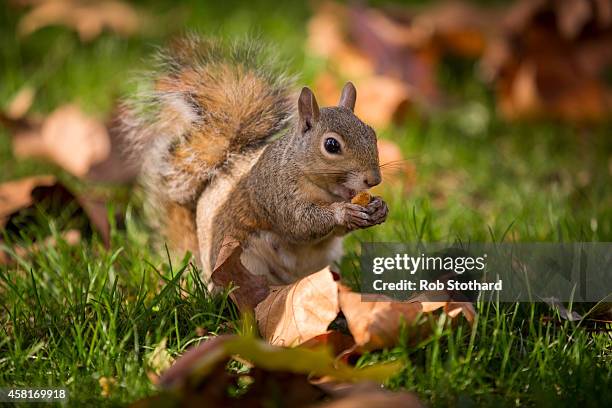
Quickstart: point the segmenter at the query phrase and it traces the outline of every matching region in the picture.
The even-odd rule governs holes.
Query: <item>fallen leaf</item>
[[[401,367],[401,362],[393,362],[373,365],[362,368],[355,368],[337,361],[328,348],[323,347],[312,349],[301,347],[288,348],[271,345],[264,341],[249,336],[225,335],[209,340],[196,347],[192,348],[179,358],[173,366],[160,377],[159,385],[164,388],[171,389],[178,389],[188,384],[193,384],[197,382],[197,378],[205,377],[214,371],[214,367],[225,362],[233,355],[237,355],[248,361],[255,367],[269,371],[277,371],[328,377],[341,381],[347,381],[354,382],[366,380],[382,382],[398,372]]]
[[[612,4],[609,0],[594,2],[583,0],[556,1],[552,0],[520,1],[509,8],[499,26],[499,31],[488,45],[480,63],[481,70],[484,78],[494,83],[500,113],[507,119],[553,118],[576,122],[605,120],[612,109],[612,89],[604,76],[612,66],[612,21],[610,17]]]
[[[328,267],[292,284],[278,287],[272,287],[269,295],[255,307],[255,315],[262,338],[275,345],[295,346],[327,331],[327,327],[336,317],[339,311],[337,285]]]
[[[393,122],[401,120],[409,110],[411,106],[410,94],[407,86],[402,81],[386,76],[376,75],[362,78],[352,77],[357,90],[357,100],[355,108],[356,115],[371,126],[383,128],[388,126]],[[316,94],[326,106],[335,106],[338,102],[341,93],[339,82],[330,72],[322,72],[315,80],[314,86]]]
[[[472,303],[468,302],[462,302],[449,301],[445,302],[422,302],[423,312],[426,313],[431,312],[442,308],[444,313],[453,319],[461,315],[465,318],[468,323],[472,324],[476,316],[476,312]]]
[[[233,335],[223,335],[210,338],[197,346],[190,348],[172,364],[170,368],[163,373],[159,379],[158,386],[165,388],[180,388],[189,382],[191,376],[201,377],[205,377],[211,373],[216,366],[228,359],[227,351],[225,349],[224,344],[235,336]]]
[[[380,27],[373,28],[364,26],[377,21],[384,31],[398,27],[369,8],[365,13],[362,8],[351,9],[336,3],[324,2],[317,9],[308,26],[308,48],[310,52],[327,59],[334,74],[325,73],[315,81],[318,94],[323,94],[322,101],[328,105],[336,104],[340,93],[338,83],[343,81],[334,80],[334,76],[351,79],[356,85],[358,93],[356,113],[367,122],[375,126],[386,126],[397,116],[395,112],[406,109],[409,99],[409,89],[401,74],[397,75],[397,69],[387,69],[392,65],[387,63],[387,50],[385,41],[379,39]],[[415,73],[421,71],[414,69],[409,57],[402,59],[399,69],[410,70]],[[422,77],[420,81],[408,81],[408,85],[428,86]],[[395,58],[395,51],[388,51]],[[374,15],[362,15],[369,12]]]
[[[26,36],[44,27],[54,25],[62,25],[73,29],[78,33],[81,40],[85,42],[92,40],[101,34],[105,27],[123,36],[131,35],[139,29],[141,19],[131,5],[117,0],[101,0],[97,1],[79,0],[36,0],[30,2],[33,7],[19,22],[17,28],[19,35]]]
[[[486,35],[493,25],[493,12],[462,3],[448,2],[431,7],[426,10],[415,11],[410,8],[377,9],[360,6],[347,6],[330,2],[320,3],[308,25],[308,49],[311,53],[325,58],[329,67],[315,82],[318,92],[325,96],[321,99],[328,104],[335,102],[339,93],[338,84],[347,78],[354,82],[358,90],[356,114],[374,126],[383,127],[402,118],[410,106],[415,103],[425,107],[435,106],[441,102],[442,94],[437,83],[437,68],[443,55],[451,53],[469,58],[479,57],[485,51]]]
[[[552,118],[575,122],[604,121],[612,110],[612,88],[606,79],[612,65],[612,3],[608,0],[524,0],[508,6],[483,7],[464,2],[443,2],[422,8],[396,6],[384,8],[345,5],[327,2],[319,3],[309,24],[308,36],[309,52],[325,58],[327,70],[317,78],[314,84],[328,104],[334,103],[339,93],[339,85],[349,78],[356,83],[359,95],[356,110],[358,115],[375,126],[384,127],[402,116],[408,106],[414,104],[426,108],[438,106],[445,98],[438,84],[438,66],[447,55],[471,59],[479,58],[482,77],[494,86],[499,113],[507,119]],[[390,78],[402,84],[403,89],[395,85],[381,83],[371,78]]]
[[[11,220],[15,219],[21,213],[34,209],[38,206],[44,206],[44,212],[51,214],[61,212],[72,202],[76,202],[80,209],[87,217],[93,229],[97,230],[106,246],[110,245],[110,225],[107,218],[106,206],[104,201],[94,196],[78,196],[74,194],[51,175],[42,175],[25,178],[0,184],[0,228],[20,229],[18,225],[12,225]]]
[[[356,345],[364,349],[371,350],[383,348],[395,345],[398,341],[400,328],[402,320],[407,324],[413,323],[422,312],[422,305],[418,302],[404,303],[390,300],[362,301],[362,294],[350,291],[345,289],[340,291],[339,297],[340,301],[340,306],[346,318],[350,330],[355,340]]]
[[[50,187],[56,184],[56,179],[52,176],[48,175],[46,176],[38,176],[26,178],[15,181],[6,182],[0,185],[0,228],[5,225],[10,215],[20,209],[31,206],[33,203],[32,191],[37,187],[44,186]]]
[[[254,307],[255,315],[260,334],[269,344],[286,346],[330,344],[338,354],[350,349],[355,345],[361,349],[368,350],[390,347],[397,343],[402,322],[413,324],[421,314],[441,309],[452,319],[462,313],[470,323],[474,320],[475,312],[470,302],[454,302],[451,296],[445,293],[430,297],[425,294],[414,299],[410,302],[400,302],[384,297],[374,297],[353,292],[335,280],[328,267],[289,285],[271,287],[268,295],[262,301],[261,297],[267,287],[263,281],[251,282],[254,277],[240,262],[241,249],[238,242],[230,238],[226,238],[218,259],[218,265],[213,274],[213,279],[217,285],[226,286],[231,282],[246,282],[242,291],[234,290],[232,300],[238,305],[240,310],[247,311]],[[352,337],[330,332],[330,324],[337,319],[340,310],[344,316]],[[428,328],[423,326],[418,337],[424,336]],[[432,302],[428,299],[444,299],[445,301]],[[250,284],[250,290],[244,290]]]
[[[354,368],[340,361],[325,347],[310,349],[302,347],[290,348],[274,346],[250,336],[227,335],[210,339],[190,349],[169,369],[160,377],[158,385],[162,390],[160,394],[138,401],[132,407],[191,406],[226,406],[230,407],[257,406],[276,406],[311,407],[323,400],[346,398],[354,394],[363,396],[367,393],[385,393],[389,402],[413,402],[417,399],[404,392],[397,394],[381,390],[380,384],[399,372],[403,364],[398,361],[373,364],[363,368]],[[232,358],[238,361],[248,361],[247,370],[231,371],[226,368]],[[243,388],[241,394],[231,397],[228,389]],[[311,381],[313,377],[320,380]]]
[[[422,41],[421,33],[401,24],[380,10],[360,7],[354,7],[350,9],[349,26],[349,33],[358,49],[374,62],[377,74],[391,77],[410,86],[422,101],[428,104],[436,104],[440,98],[440,91],[437,85],[434,72],[438,62],[438,51],[426,42]],[[416,33],[416,37],[411,36]]]
[[[411,100],[408,88],[402,81],[386,76],[378,75],[356,80],[355,84],[358,94],[355,110],[356,115],[369,124],[375,127],[383,128],[400,119],[406,114],[410,107]]]
[[[244,267],[240,260],[242,249],[237,241],[230,237],[226,237],[221,247],[211,278],[215,285],[222,287],[227,287],[233,284],[234,288],[229,294],[231,298],[241,312],[250,312],[263,300],[269,295],[269,288],[267,280],[264,277],[253,274]]]
[[[500,91],[499,108],[503,116],[509,119],[515,119],[520,117],[535,116],[541,113],[541,103],[536,81],[536,69],[534,65],[528,62],[522,64],[517,70],[511,81],[500,81],[499,86]]]
[[[100,162],[108,157],[111,149],[109,136],[105,126],[100,122],[84,114],[80,109],[73,105],[66,105],[54,110],[38,127],[35,123],[27,129],[18,130],[15,134],[13,140],[13,150],[16,157],[44,157],[56,163],[71,173],[79,177],[85,176],[93,164]]]
[[[399,302],[383,296],[365,295],[351,291],[342,285],[339,293],[340,307],[347,321],[349,329],[358,347],[365,350],[374,350],[394,346],[398,340],[402,324],[411,325],[415,323],[422,314],[429,313],[442,308],[447,315],[452,319],[463,313],[469,323],[473,321],[475,312],[471,303],[446,301],[442,302],[433,302],[421,301],[427,298],[427,294],[408,302]],[[413,341],[422,338],[429,332],[429,327],[421,325],[413,336]]]

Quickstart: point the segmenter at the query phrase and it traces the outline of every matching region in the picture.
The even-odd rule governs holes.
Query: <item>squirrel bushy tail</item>
[[[292,80],[269,48],[259,42],[251,40],[228,42],[218,39],[190,35],[175,41],[167,48],[158,53],[152,73],[142,76],[146,79],[138,83],[138,91],[122,105],[120,121],[122,130],[135,160],[139,161],[149,209],[157,212],[149,217],[155,220],[166,240],[177,249],[196,251],[197,243],[195,232],[194,214],[196,201],[208,182],[232,159],[232,155],[246,153],[261,146],[287,126],[293,110],[291,94]]]

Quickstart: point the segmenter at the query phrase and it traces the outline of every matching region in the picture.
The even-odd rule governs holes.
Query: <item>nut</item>
[[[373,197],[366,191],[361,191],[356,195],[352,198],[351,203],[359,205],[364,207],[368,205]]]

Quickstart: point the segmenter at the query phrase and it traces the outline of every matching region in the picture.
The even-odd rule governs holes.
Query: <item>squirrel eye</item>
[[[339,154],[339,153],[341,149],[340,143],[334,138],[329,137],[325,141],[324,146],[326,151],[332,154]]]

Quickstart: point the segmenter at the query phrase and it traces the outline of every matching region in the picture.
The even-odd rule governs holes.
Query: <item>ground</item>
[[[164,251],[151,246],[137,191],[103,186],[113,197],[113,206],[125,213],[125,224],[113,227],[110,250],[104,247],[96,235],[78,245],[59,244],[0,269],[0,386],[42,386],[67,387],[74,402],[124,404],[155,392],[148,374],[150,352],[165,339],[168,352],[174,357],[207,336],[238,330],[238,314],[225,295],[209,295],[192,266],[169,261]],[[347,281],[355,278],[354,256],[361,241],[505,241],[612,241],[612,143],[609,125],[582,126],[548,122],[507,123],[497,117],[492,94],[469,74],[473,65],[451,65],[439,75],[452,99],[463,101],[426,115],[415,113],[400,124],[379,131],[379,137],[396,142],[415,171],[400,188],[382,189],[391,213],[385,225],[355,233],[346,242],[346,254],[341,271]],[[478,315],[475,325],[438,326],[431,337],[415,344],[406,330],[399,347],[362,356],[359,365],[399,358],[406,368],[387,384],[392,389],[404,388],[414,391],[429,405],[567,405],[600,406],[612,400],[612,338],[609,331],[590,331],[583,325],[562,320],[544,304],[507,304],[477,303]],[[306,6],[274,9],[264,2],[255,2],[248,11],[229,2],[213,7],[195,2],[172,8],[170,2],[157,2],[146,11],[162,21],[143,34],[126,40],[106,33],[91,43],[81,43],[75,34],[63,28],[48,28],[20,40],[14,34],[19,11],[5,6],[0,11],[0,106],[4,106],[21,86],[28,83],[38,90],[32,111],[43,113],[72,100],[97,117],[107,116],[117,98],[134,86],[125,79],[144,64],[143,58],[168,37],[188,28],[228,36],[252,32],[279,44],[279,51],[292,58],[292,65],[305,83],[311,83],[322,62],[304,55],[305,22],[309,12]],[[76,190],[90,187],[55,167],[36,160],[15,160],[7,130],[0,128],[0,182],[48,171]],[[72,221],[69,208],[62,216],[41,216],[26,223],[20,231],[4,234],[4,246],[26,238],[58,233]],[[102,376],[116,383],[105,396],[99,381]],[[188,294],[181,291],[176,282],[186,277]],[[593,305],[574,305],[584,314]]]

